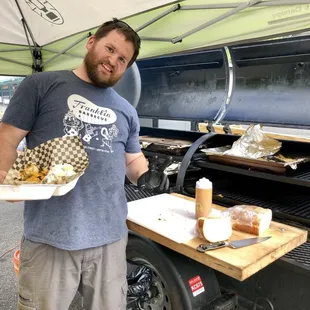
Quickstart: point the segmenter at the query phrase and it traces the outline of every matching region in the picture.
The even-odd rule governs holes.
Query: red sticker
[[[195,297],[204,292],[205,291],[204,286],[201,280],[200,276],[196,276],[188,281],[188,282],[190,286],[194,297]]]

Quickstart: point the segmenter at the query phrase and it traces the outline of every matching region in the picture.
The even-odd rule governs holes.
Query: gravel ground
[[[0,202],[0,256],[10,249],[18,245],[21,239],[23,226],[23,218],[22,220],[23,207],[23,203],[4,203]],[[0,309],[15,309],[17,301],[17,293],[18,289],[17,282],[17,278],[15,274],[12,261],[14,252],[19,248],[17,248],[4,256],[0,260]]]
[[[6,252],[19,244],[22,236],[23,228],[23,203],[12,203],[0,202],[0,257]],[[13,254],[19,247],[16,248],[0,258],[0,309],[3,310],[16,309],[17,305],[18,289],[18,284],[16,275],[14,271],[13,261]],[[81,298],[78,293],[70,306],[70,310],[82,310],[81,303]]]

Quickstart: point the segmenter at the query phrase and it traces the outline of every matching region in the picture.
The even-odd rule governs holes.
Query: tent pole
[[[59,52],[55,50],[49,49],[44,47],[40,49],[43,51],[44,51],[55,54],[58,54]],[[78,58],[83,59],[85,57],[77,55],[76,55],[69,53],[65,53],[67,52],[63,53],[65,55],[69,57]]]
[[[33,33],[32,32],[28,25],[28,24],[25,18],[18,2],[18,0],[15,0],[15,2],[20,13],[22,18],[22,20],[21,20],[23,24],[25,30],[25,26],[32,40],[34,47],[37,47],[37,45],[34,39]],[[27,36],[27,33],[26,34]]]
[[[205,28],[221,21],[229,17],[234,15],[239,12],[252,6],[253,6],[262,1],[263,0],[250,0],[246,3],[244,3],[237,7],[215,18],[210,21],[205,23],[200,26],[193,29],[187,32],[180,36],[176,37],[172,39],[172,43],[176,43],[181,41],[185,38]]]
[[[84,36],[68,46],[68,47],[59,52],[58,53],[47,60],[46,61],[46,62],[41,65],[42,68],[46,65],[53,61],[55,59],[64,54],[73,47],[75,46],[87,38],[91,36],[91,33],[89,32]]]
[[[138,32],[152,24],[166,16],[173,12],[174,12],[180,9],[181,5],[179,4],[177,4],[162,13],[149,21],[146,23],[142,25],[136,29],[134,30],[137,32]]]
[[[24,66],[29,67],[31,68],[32,66],[26,63],[21,62],[14,60],[9,59],[4,57],[0,57],[0,61],[1,60],[12,63]]]
[[[202,5],[187,5],[181,6],[180,10],[191,10],[210,9],[223,9],[236,8],[244,3],[239,3],[235,2],[237,3],[230,3]],[[310,0],[278,0],[276,1],[266,1],[256,4],[257,7],[267,7],[276,6],[295,5],[310,4]]]
[[[173,44],[178,43],[183,41],[181,40],[205,28],[223,20],[238,13],[239,12],[252,6],[259,4],[262,0],[251,0],[246,3],[242,3],[237,7],[234,8],[228,12],[225,13],[204,24],[189,31],[180,36],[176,37],[172,39],[168,38],[152,37],[147,37],[141,36],[141,39],[145,41],[151,41],[168,42],[172,42]],[[185,8],[187,7],[191,7],[192,9],[196,8],[200,8],[203,6],[185,6]],[[140,30],[146,27],[150,23],[146,23],[137,29],[141,28]],[[212,8],[218,8],[216,4],[212,5],[206,5],[206,8],[211,8],[208,6],[215,6]],[[180,6],[179,10],[183,10],[183,6]],[[233,3],[229,5],[236,5],[236,3]],[[153,20],[149,22],[151,23],[155,22]],[[310,0],[306,0],[309,1],[310,4]],[[227,4],[222,4],[225,5]]]
[[[32,32],[27,22],[19,5],[18,0],[14,0],[20,13],[22,18],[21,20],[24,30],[28,43],[33,62],[32,69],[33,67],[33,71],[37,72],[41,71],[42,57],[42,53],[35,40]],[[30,43],[29,39],[28,34],[30,35],[33,45],[33,47]]]
[[[0,53],[11,52],[16,52],[27,51],[30,49],[28,48],[23,48],[21,49],[14,49],[0,50]]]
[[[148,41],[155,41],[166,42],[170,42],[170,44],[172,40],[171,38],[167,38],[153,37],[148,37],[140,36],[141,40]]]
[[[42,62],[42,55],[40,50],[35,42],[32,42],[36,45],[33,47],[31,46],[30,41],[28,35],[28,27],[24,19],[22,22],[24,30],[27,40],[30,53],[32,58],[33,64],[32,66],[33,70],[33,71],[37,72],[41,71],[40,66]]]

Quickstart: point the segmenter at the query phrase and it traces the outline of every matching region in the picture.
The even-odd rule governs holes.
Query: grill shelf
[[[308,164],[303,165],[304,169],[292,172],[288,175],[278,175],[270,173],[251,170],[247,169],[214,163],[202,160],[195,161],[195,165],[201,168],[205,168],[218,170],[232,173],[242,175],[258,178],[264,179],[290,184],[306,187],[310,187],[310,170]]]

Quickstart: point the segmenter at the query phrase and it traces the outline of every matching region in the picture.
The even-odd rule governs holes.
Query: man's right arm
[[[0,184],[3,182],[9,170],[13,165],[16,159],[17,155],[17,148],[22,139],[27,135],[28,131],[22,130],[11,125],[4,123],[0,123]]]

